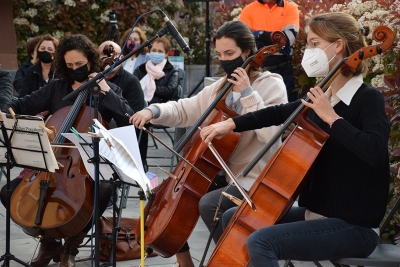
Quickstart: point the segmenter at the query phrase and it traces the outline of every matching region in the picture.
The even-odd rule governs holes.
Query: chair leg
[[[286,260],[284,266],[285,267],[294,267],[293,262],[292,264],[291,260]]]

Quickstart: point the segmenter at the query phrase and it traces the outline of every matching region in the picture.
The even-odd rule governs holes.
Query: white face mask
[[[325,52],[326,49],[330,47],[330,46],[335,43],[331,43],[330,45],[323,50],[319,48],[314,48],[310,49],[310,48],[305,49],[305,50],[301,64],[305,71],[308,77],[325,77],[328,75],[329,71],[329,64],[336,56],[336,52],[333,57],[329,60]]]

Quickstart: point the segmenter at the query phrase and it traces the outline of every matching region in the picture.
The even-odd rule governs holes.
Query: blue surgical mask
[[[156,65],[161,63],[164,59],[165,58],[165,54],[156,52],[150,52],[150,54],[149,54],[151,62]]]

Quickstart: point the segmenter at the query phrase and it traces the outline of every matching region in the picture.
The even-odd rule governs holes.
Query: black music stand
[[[121,198],[119,206],[116,205],[116,193],[117,187],[122,187],[123,192],[122,195],[125,195],[127,186],[132,186],[139,187],[138,183],[134,184],[123,180],[123,176],[116,166],[105,157],[99,155],[101,150],[99,147],[99,152],[97,153],[98,159],[96,159],[96,152],[92,149],[95,144],[95,140],[91,141],[91,137],[97,136],[95,138],[99,139],[104,138],[93,134],[93,136],[89,136],[85,133],[80,134],[78,135],[69,133],[63,135],[77,146],[82,158],[82,159],[89,174],[93,173],[95,174],[90,176],[98,176],[98,181],[101,177],[104,182],[112,184],[113,214],[113,220],[112,235],[101,235],[101,238],[105,238],[112,239],[113,247],[114,249],[116,247],[118,231],[120,233],[120,222],[122,210],[121,206],[123,199]],[[101,263],[96,263],[96,266],[116,266],[116,249],[112,250],[111,261]],[[95,232],[85,244],[80,247],[84,246],[94,237],[97,244],[100,237],[100,229],[95,228]],[[75,262],[85,261],[93,258],[93,252],[95,252],[94,259],[99,258],[99,249],[93,248],[91,258],[80,259]],[[90,168],[91,164],[95,164],[93,170]],[[100,146],[100,141],[98,141],[96,145]],[[99,225],[98,221],[96,216],[96,224]],[[98,166],[98,171],[96,168],[96,163]],[[110,145],[109,149],[111,149]]]
[[[25,266],[30,266],[29,264],[15,257],[10,251],[10,200],[11,196],[10,179],[10,170],[15,166],[21,167],[25,168],[28,167],[32,169],[44,171],[48,171],[48,164],[46,161],[45,153],[52,153],[52,151],[45,151],[40,135],[38,131],[28,131],[17,128],[18,124],[18,119],[22,119],[37,120],[41,121],[43,120],[37,117],[24,116],[19,117],[14,117],[15,122],[12,128],[6,128],[4,121],[0,121],[1,134],[0,139],[0,150],[6,150],[5,156],[6,162],[0,162],[0,166],[6,166],[6,180],[7,178],[6,187],[7,196],[6,199],[6,249],[5,254],[0,257],[0,262],[4,260],[4,264],[2,266],[8,267],[11,259]],[[43,159],[44,164],[44,168],[40,168],[36,166],[30,166],[26,164],[20,164],[18,161],[17,163],[15,158],[13,152],[17,150],[22,150],[34,153],[41,154]],[[35,150],[29,149],[13,146],[12,142],[14,134],[18,133],[21,134],[26,134],[31,135],[36,137],[40,146],[40,150]],[[47,133],[45,132],[41,134],[47,138]]]

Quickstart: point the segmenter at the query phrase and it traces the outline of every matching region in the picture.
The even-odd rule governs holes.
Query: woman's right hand
[[[151,110],[147,109],[144,109],[136,113],[130,117],[129,122],[133,124],[135,126],[140,129],[151,120],[153,116]]]
[[[219,139],[220,139],[226,136],[229,132],[233,131],[236,127],[236,126],[234,122],[231,118],[229,119],[218,123],[212,124],[202,129],[201,128],[200,136],[204,142],[208,144],[210,141],[211,143],[214,138]]]

